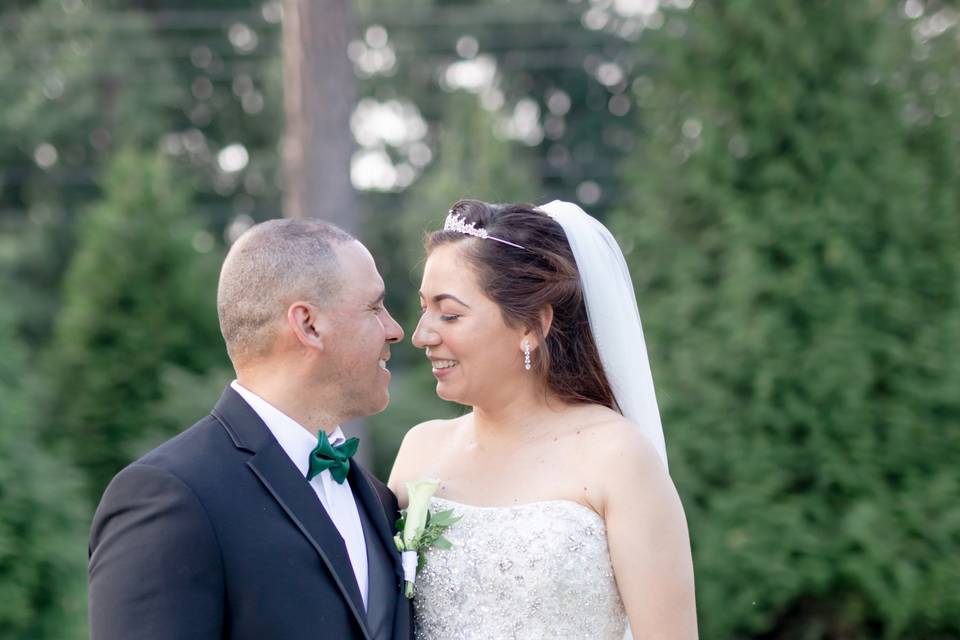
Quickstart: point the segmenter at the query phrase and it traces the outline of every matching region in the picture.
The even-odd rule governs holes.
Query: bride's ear
[[[540,347],[543,340],[545,340],[552,326],[553,316],[553,309],[551,305],[547,305],[539,312],[540,335],[540,339],[531,342],[531,346],[534,350]],[[534,340],[535,336],[534,331],[528,329],[524,334],[524,340]]]
[[[315,305],[308,302],[296,301],[288,307],[286,318],[287,323],[293,335],[302,346],[322,351],[324,347],[324,341],[326,337],[326,320],[320,311]]]
[[[554,315],[552,305],[547,305],[541,310],[540,315],[541,334],[545,340],[551,329]]]

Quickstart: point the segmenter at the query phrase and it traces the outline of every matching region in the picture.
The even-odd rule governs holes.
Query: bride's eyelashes
[[[451,322],[455,321],[461,317],[460,315],[452,315],[441,314],[439,317],[441,321],[447,322]],[[424,307],[420,307],[420,315],[423,316],[428,310]]]

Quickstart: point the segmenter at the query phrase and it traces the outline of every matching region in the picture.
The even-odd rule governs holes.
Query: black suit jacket
[[[89,609],[92,640],[278,640],[310,638],[371,639],[361,598],[344,542],[311,488],[259,417],[235,391],[228,387],[210,415],[120,472],[107,487],[93,520],[89,553]],[[402,568],[392,538],[398,503],[390,490],[354,463],[348,477],[360,508],[364,510],[379,534],[366,545],[384,545],[392,559],[396,602],[393,638],[406,640],[412,636],[410,606],[402,593]]]

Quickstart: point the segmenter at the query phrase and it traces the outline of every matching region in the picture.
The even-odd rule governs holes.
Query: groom
[[[369,251],[345,232],[319,221],[285,219],[266,222],[251,228],[233,245],[222,267],[217,297],[220,325],[237,377],[207,417],[120,472],[106,489],[92,524],[89,569],[89,609],[92,640],[288,640],[314,638],[385,640],[411,637],[410,606],[402,594],[402,568],[391,537],[398,504],[388,489],[350,458],[357,442],[344,439],[338,424],[383,410],[388,403],[389,345],[402,339],[403,331],[383,307],[384,285]]]

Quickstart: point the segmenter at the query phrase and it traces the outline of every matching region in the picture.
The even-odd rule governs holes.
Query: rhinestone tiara
[[[478,228],[475,224],[469,223],[462,217],[451,210],[446,217],[443,229],[445,231],[452,231],[488,240],[493,240],[497,242],[525,250],[525,248],[519,245],[509,241],[489,235],[488,231],[482,228]]]

